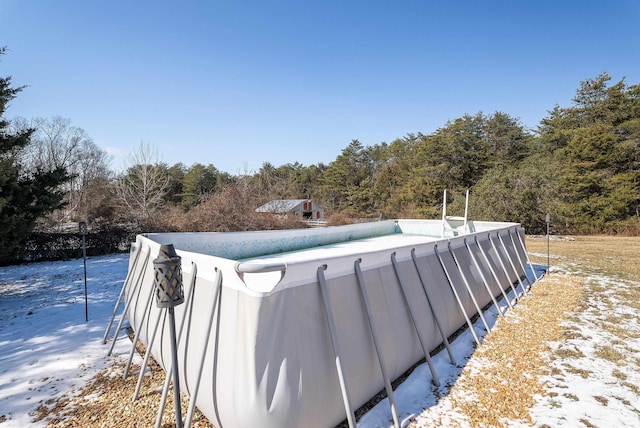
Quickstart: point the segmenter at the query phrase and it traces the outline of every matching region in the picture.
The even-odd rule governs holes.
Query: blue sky
[[[409,133],[431,133],[451,120],[468,113],[502,111],[520,119],[524,125],[533,129],[554,105],[569,106],[580,81],[607,71],[616,83],[625,76],[629,84],[640,83],[640,1],[431,1],[427,0],[315,1],[100,1],[0,0],[0,44],[10,49],[0,60],[0,76],[12,75],[14,85],[28,85],[10,105],[6,117],[65,117],[87,131],[97,145],[113,155],[112,168],[121,169],[128,153],[142,141],[155,145],[164,163],[209,164],[233,174],[257,171],[265,161],[277,166],[298,161],[305,165],[332,162],[354,138],[366,145],[392,141]]]

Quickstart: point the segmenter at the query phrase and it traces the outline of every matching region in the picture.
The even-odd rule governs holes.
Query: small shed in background
[[[298,216],[303,220],[324,221],[324,209],[317,205],[313,201],[306,199],[289,199],[285,200],[272,200],[256,209],[256,212],[263,212],[281,214],[292,214]]]

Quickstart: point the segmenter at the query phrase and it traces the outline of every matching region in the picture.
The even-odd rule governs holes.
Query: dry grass
[[[483,344],[476,352],[473,358],[486,359],[495,363],[490,365],[488,372],[474,375],[464,370],[454,391],[458,386],[464,391],[459,398],[454,396],[453,401],[469,415],[472,426],[501,426],[504,420],[522,420],[532,423],[528,410],[534,403],[533,396],[544,392],[543,385],[539,382],[538,377],[548,372],[549,350],[547,343],[561,339],[563,329],[559,324],[575,307],[582,296],[584,283],[569,277],[559,276],[538,283],[530,296],[519,304],[510,316],[500,321],[499,327],[488,335]],[[477,399],[469,401],[465,397],[470,390]],[[549,306],[549,300],[557,303]]]
[[[549,243],[549,249],[553,258],[550,261],[552,272],[554,263],[560,258],[564,262],[569,261],[586,269],[592,269],[597,273],[628,280],[638,280],[640,276],[640,237],[594,236],[578,236],[562,239],[553,238]],[[526,242],[527,250],[531,253],[535,253],[539,255],[531,258],[534,263],[541,263],[546,265],[547,243],[546,237],[536,237],[528,236]]]
[[[448,397],[453,407],[463,414],[468,420],[460,426],[485,427],[503,426],[506,420],[519,420],[533,424],[528,409],[533,406],[535,394],[544,394],[545,387],[538,378],[550,373],[549,364],[551,353],[548,342],[562,340],[563,330],[560,323],[578,304],[583,297],[584,280],[578,277],[558,275],[541,280],[532,290],[531,294],[503,319],[499,320],[498,327],[486,336],[482,344],[465,367]],[[414,426],[423,427],[419,417]],[[557,402],[550,398],[552,404]]]
[[[124,362],[117,363],[94,376],[82,389],[55,401],[42,404],[34,416],[34,422],[45,420],[48,427],[105,427],[154,427],[161,396],[161,391],[165,378],[165,373],[159,365],[150,358],[147,376],[144,376],[138,399],[132,402],[140,367],[132,365],[130,375],[123,381]],[[167,428],[176,426],[173,393],[173,388],[170,388],[161,424],[161,428]],[[203,428],[214,427],[196,408],[193,419],[192,427]],[[184,419],[188,409],[188,397],[181,395],[181,410]],[[143,356],[145,351],[139,342],[137,349]]]

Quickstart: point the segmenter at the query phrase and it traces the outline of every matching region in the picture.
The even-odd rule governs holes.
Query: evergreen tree
[[[202,198],[214,193],[219,186],[218,179],[219,172],[215,166],[211,164],[207,166],[197,163],[188,168],[183,177],[182,186],[182,204],[186,209],[190,209],[201,202]]]
[[[581,83],[573,99],[573,105],[567,108],[556,107],[540,124],[540,145],[547,154],[553,155],[560,166],[557,171],[557,182],[562,191],[558,193],[558,209],[556,213],[564,232],[590,233],[599,232],[615,232],[628,226],[632,228],[633,216],[640,218],[640,92],[638,85],[628,87],[623,80],[613,85],[609,85],[610,77],[606,72],[594,78],[585,80]]]
[[[561,187],[565,189],[561,213],[573,230],[584,233],[599,232],[604,231],[610,222],[629,218],[629,206],[638,199],[638,194],[633,185],[634,177],[633,173],[615,171],[616,166],[613,162],[617,148],[617,138],[612,127],[598,124],[577,130],[567,146],[557,152],[558,159],[563,159],[560,180]]]
[[[174,205],[181,205],[184,197],[183,194],[184,180],[187,170],[184,164],[179,162],[168,168],[167,173],[168,171],[169,181],[168,188],[165,197],[168,202]]]
[[[507,165],[499,165],[487,171],[479,181],[471,188],[470,208],[470,215],[473,219],[495,221],[515,221],[524,225],[528,233],[545,233],[545,216],[547,212],[554,212],[554,224],[558,221],[558,194],[557,171],[561,168],[553,157],[542,153],[537,153],[529,156],[521,162]]]
[[[329,166],[323,174],[321,181],[321,191],[330,211],[337,212],[344,211],[350,215],[362,217],[372,213],[373,174],[373,164],[370,152],[357,140],[353,140]]]
[[[70,179],[65,169],[59,167],[49,170],[37,169],[33,171],[25,171],[19,161],[20,152],[29,144],[34,130],[30,129],[15,131],[9,129],[9,121],[3,116],[9,103],[24,87],[11,87],[11,77],[1,77],[0,82],[0,243],[0,263],[6,263],[15,260],[25,239],[35,226],[37,220],[46,214],[62,207],[64,194],[58,187]],[[6,48],[0,48],[0,55],[5,53]]]

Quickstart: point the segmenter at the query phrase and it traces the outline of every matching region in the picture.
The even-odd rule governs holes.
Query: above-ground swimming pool
[[[145,234],[138,236],[132,248],[128,275],[121,295],[127,317],[137,337],[166,371],[172,368],[170,330],[167,311],[154,304],[154,262],[162,245],[172,244],[181,260],[185,301],[174,308],[178,335],[177,360],[181,391],[189,395],[192,404],[186,419],[189,423],[193,404],[217,427],[332,427],[346,419],[351,426],[355,424],[354,411],[385,387],[396,419],[391,383],[423,358],[430,362],[429,353],[443,344],[448,349],[448,338],[478,314],[482,318],[482,308],[511,292],[526,292],[522,281],[528,259],[524,243],[524,229],[515,223],[420,220],[389,220],[377,222],[324,228],[258,232]],[[431,365],[434,384],[439,380]]]

